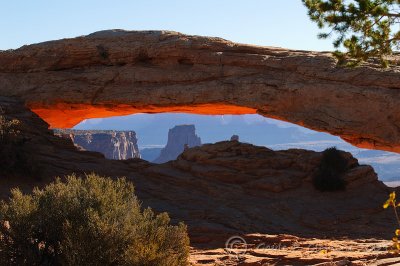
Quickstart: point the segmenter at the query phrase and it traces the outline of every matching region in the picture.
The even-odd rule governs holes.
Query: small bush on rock
[[[35,189],[31,195],[25,195],[18,189],[12,190],[12,196],[8,202],[2,202],[0,206],[0,265],[187,265],[189,242],[185,225],[181,223],[175,226],[170,225],[170,219],[166,213],[156,215],[149,208],[142,211],[132,184],[124,179],[113,180],[92,174],[83,179],[72,176],[68,176],[65,183],[59,179],[42,189]]]
[[[393,207],[393,208],[398,225],[398,229],[395,230],[395,235],[392,239],[393,243],[389,250],[390,251],[394,253],[400,254],[400,219],[399,214],[397,210],[400,206],[400,203],[397,203],[396,194],[395,190],[391,193],[390,194],[388,200],[383,204],[383,208],[386,209],[389,207]]]
[[[313,184],[316,189],[322,191],[336,191],[345,189],[346,183],[343,178],[343,174],[348,170],[348,164],[347,159],[343,157],[342,152],[333,147],[327,149],[322,152],[322,156],[317,173],[313,178]]]

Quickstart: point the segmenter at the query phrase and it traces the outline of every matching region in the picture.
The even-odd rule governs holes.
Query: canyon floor
[[[187,224],[191,242],[191,263],[195,265],[400,265],[400,258],[388,251],[396,225],[392,210],[383,210],[382,205],[392,190],[400,192],[399,188],[390,188],[379,181],[372,167],[360,164],[348,153],[342,152],[351,168],[344,175],[347,185],[346,190],[337,192],[319,192],[313,186],[311,181],[321,159],[322,153],[299,149],[277,151],[235,141],[226,141],[188,149],[176,160],[162,164],[152,164],[140,159],[109,160],[97,152],[79,151],[70,140],[55,136],[46,123],[14,98],[0,97],[1,110],[7,119],[16,119],[20,121],[19,129],[24,138],[24,151],[38,168],[41,178],[17,176],[0,179],[0,196],[6,199],[10,188],[18,186],[28,193],[34,186],[41,186],[53,180],[54,176],[62,176],[73,173],[80,174],[95,172],[105,176],[118,177],[124,176],[134,183],[136,192],[144,207],[149,206],[158,212],[169,212],[173,222],[183,221]],[[235,236],[242,237],[230,241],[226,247],[227,240]]]

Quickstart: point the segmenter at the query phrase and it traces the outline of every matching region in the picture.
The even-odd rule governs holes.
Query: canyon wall
[[[94,151],[102,153],[107,159],[124,160],[134,158],[140,158],[140,154],[137,143],[136,133],[133,131],[125,131],[103,130],[55,130],[56,134],[64,137],[71,138],[75,145],[87,151]]]
[[[350,69],[336,66],[336,61],[329,53],[291,50],[280,48],[238,44],[219,38],[191,36],[169,31],[136,31],[109,30],[71,39],[66,39],[25,46],[19,49],[0,52],[0,96],[12,96],[23,100],[27,106],[53,127],[69,128],[87,118],[104,117],[144,112],[152,113],[169,112],[181,112],[203,114],[243,114],[258,113],[265,116],[291,122],[319,131],[330,132],[357,146],[361,147],[400,152],[400,80],[399,67],[382,69],[369,65]]]

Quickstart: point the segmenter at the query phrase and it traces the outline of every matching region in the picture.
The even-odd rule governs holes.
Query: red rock
[[[107,160],[99,153],[78,151],[71,141],[53,135],[46,123],[14,99],[0,97],[0,106],[8,119],[18,119],[21,123],[20,133],[26,140],[24,147],[42,168],[43,174],[40,179],[28,176],[0,177],[0,197],[6,197],[10,188],[18,186],[27,192],[35,186],[43,186],[55,176],[75,173],[94,172],[113,177],[125,176],[134,183],[136,192],[144,207],[149,206],[158,212],[167,211],[174,222],[183,220],[188,226],[192,246],[191,259],[193,263],[238,265],[236,261],[223,249],[228,238],[235,235],[243,236],[249,244],[240,261],[244,265],[274,264],[293,265],[312,265],[320,263],[324,265],[343,265],[345,259],[358,266],[362,261],[368,264],[373,262],[398,264],[400,260],[383,249],[389,245],[391,238],[396,225],[392,212],[381,207],[391,190],[380,182],[370,166],[362,166],[348,153],[343,153],[352,168],[343,175],[348,184],[346,191],[332,192],[320,192],[312,187],[311,178],[317,167],[322,154],[318,152],[296,149],[277,151],[235,141],[226,141],[188,149],[177,160],[162,164],[151,164],[139,159],[132,159],[124,161]],[[285,245],[285,249],[260,249],[255,247],[263,243],[270,245]]]
[[[243,114],[258,113],[265,116],[291,122],[319,131],[323,131],[337,135],[356,146],[400,152],[400,80],[399,67],[381,69],[368,65],[352,69],[336,67],[336,62],[329,53],[289,50],[288,49],[240,44],[217,38],[184,35],[176,32],[162,31],[151,31],[135,32],[117,30],[99,32],[86,36],[25,46],[15,50],[0,52],[0,96],[15,96],[23,99],[28,106],[53,127],[71,127],[86,118],[105,117],[144,112],[154,113],[167,112],[180,112],[204,114]]]

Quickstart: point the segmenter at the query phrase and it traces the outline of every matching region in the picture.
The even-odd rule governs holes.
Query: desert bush
[[[19,189],[12,190],[12,195],[8,202],[2,202],[0,208],[0,221],[4,225],[0,227],[0,265],[187,265],[189,242],[185,225],[181,223],[177,225],[170,225],[170,219],[166,213],[156,215],[151,209],[142,210],[139,202],[134,193],[133,185],[124,179],[113,180],[108,178],[104,178],[91,174],[82,179],[74,176],[68,176],[65,183],[59,179],[42,189],[35,189],[31,195],[23,195]]]
[[[346,184],[343,178],[343,174],[348,170],[348,164],[347,160],[343,156],[341,152],[334,147],[325,149],[322,153],[322,157],[317,171],[313,178],[313,184],[316,189],[322,191],[336,191],[345,189]]]

